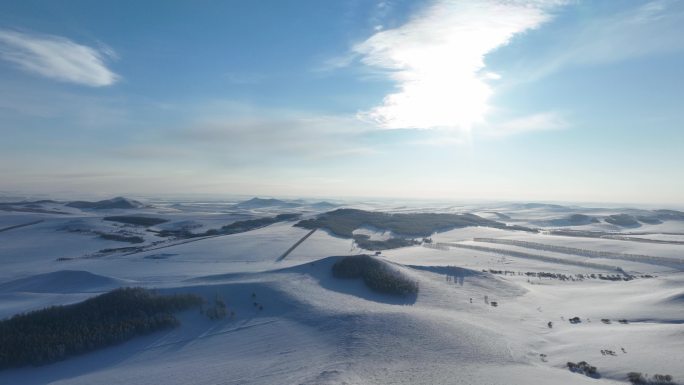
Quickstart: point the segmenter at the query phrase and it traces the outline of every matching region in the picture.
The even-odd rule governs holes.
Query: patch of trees
[[[332,268],[333,277],[348,279],[361,278],[366,285],[371,289],[377,292],[398,295],[413,295],[417,294],[419,289],[418,283],[406,277],[400,272],[391,267],[386,263],[367,255],[357,255],[344,257],[337,261]]]
[[[356,244],[361,248],[374,251],[377,250],[384,250],[412,246],[421,243],[413,239],[397,238],[390,238],[386,240],[371,240],[369,236],[364,234],[355,234],[353,238]]]
[[[97,232],[100,238],[107,240],[111,240],[116,241],[133,243],[135,244],[144,242],[144,238],[136,235],[130,235],[110,233]]]
[[[547,226],[572,226],[585,225],[593,223],[598,223],[601,221],[594,217],[582,214],[573,214],[562,218],[545,221],[541,221],[542,225]]]
[[[108,216],[103,218],[103,220],[135,225],[148,227],[149,226],[153,226],[167,222],[169,221],[161,218],[138,216]]]
[[[600,222],[597,218],[582,214],[573,214],[566,218],[570,224],[575,224],[599,223]]]
[[[124,230],[119,230],[115,233],[108,233],[101,231],[97,231],[83,226],[77,223],[71,223],[64,226],[58,229],[72,233],[84,234],[93,234],[98,236],[103,239],[123,242],[136,243],[143,243],[145,239],[135,233]]]
[[[658,217],[648,216],[637,216],[636,219],[640,222],[650,224],[659,224],[663,223]]]
[[[205,315],[209,318],[213,320],[217,320],[224,319],[228,313],[227,305],[223,299],[217,294],[216,295],[213,302],[205,310],[203,306],[200,310],[203,315]]]
[[[673,378],[671,375],[654,374],[652,378],[648,378],[648,375],[637,372],[631,372],[627,374],[627,378],[632,384],[645,385],[674,385]]]
[[[409,237],[427,237],[435,232],[471,226],[480,226],[528,231],[536,232],[536,230],[520,226],[508,226],[503,223],[483,218],[473,214],[419,213],[405,213],[395,214],[379,212],[374,212],[355,209],[338,209],[320,215],[316,218],[300,221],[296,226],[308,229],[323,228],[338,236],[346,238],[353,238],[353,231],[364,226],[368,226],[390,231],[396,234]]]
[[[120,288],[75,304],[63,306],[55,306],[22,314],[0,321],[0,369],[30,365],[40,365],[62,360],[68,357],[127,341],[136,336],[174,327],[180,323],[172,313],[202,305],[203,298],[188,294],[160,295],[144,288]]]
[[[599,376],[598,372],[596,367],[589,364],[585,361],[581,361],[577,363],[571,362],[567,362],[567,366],[569,370],[576,373],[580,373],[590,377],[594,377],[595,378]]]
[[[616,214],[605,217],[606,222],[617,226],[626,227],[637,227],[641,225],[636,218],[631,215],[627,214]]]
[[[186,229],[178,230],[163,230],[158,232],[158,236],[167,237],[171,236],[182,239],[202,237],[208,236],[227,235],[245,232],[253,230],[279,222],[294,220],[299,218],[300,214],[290,213],[288,214],[280,214],[274,217],[269,217],[238,221],[222,227],[218,229],[211,229],[201,233],[193,233]]]

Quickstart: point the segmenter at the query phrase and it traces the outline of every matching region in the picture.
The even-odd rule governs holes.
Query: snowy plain
[[[624,213],[626,209],[521,204],[418,206],[350,202],[346,207],[389,212],[438,212],[471,213],[508,224],[534,227],[539,233],[484,227],[466,227],[434,233],[429,243],[382,251],[378,257],[420,284],[416,298],[399,298],[371,291],[361,281],[335,279],[330,272],[336,256],[370,253],[349,240],[318,229],[282,260],[283,253],[309,232],[290,220],[235,234],[178,240],[158,235],[161,230],[185,229],[199,233],[241,220],[298,212],[308,219],[331,208],[297,203],[259,207],[217,202],[149,202],[136,208],[95,210],[70,208],[59,202],[36,204],[48,212],[0,211],[0,319],[52,305],[75,303],[117,287],[134,286],[153,288],[163,293],[196,293],[208,299],[219,294],[236,315],[222,320],[210,320],[193,310],[180,314],[181,326],[49,365],[0,371],[0,384],[533,384],[625,384],[628,372],[671,374],[675,383],[684,382],[684,270],[643,261],[596,258],[508,245],[477,242],[474,238],[491,238],[684,260],[684,220],[668,220],[658,224],[643,223],[637,228],[619,228],[600,219],[606,216]],[[672,243],[654,243],[597,237],[552,235],[554,229],[626,234],[639,232],[639,236]],[[161,217],[168,222],[147,227],[102,220],[113,215]],[[574,212],[598,217],[601,222],[574,226],[551,226]],[[569,371],[566,362],[586,361],[598,368],[598,379]],[[102,238],[101,233],[141,236],[143,243],[134,244]],[[363,228],[357,232],[384,241],[390,233],[381,229]],[[591,274],[634,276],[630,281],[590,278]],[[574,279],[559,279],[526,274],[543,272],[563,275]],[[457,246],[485,246],[503,251],[484,251]],[[622,268],[618,271],[594,268],[603,264]],[[532,254],[532,258],[516,256],[504,251]],[[254,295],[264,310],[254,308]],[[571,317],[579,317],[580,323],[569,323]]]

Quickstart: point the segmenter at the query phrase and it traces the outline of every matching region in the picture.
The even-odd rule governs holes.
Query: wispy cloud
[[[684,50],[684,41],[681,37],[684,33],[684,3],[680,1],[664,0],[656,0],[633,6],[632,4],[621,11],[582,18],[580,22],[572,23],[560,31],[555,37],[553,46],[549,49],[526,56],[518,65],[518,75],[511,83],[523,83],[535,81],[568,67],[579,66],[602,65],[650,55],[664,54]]]
[[[116,148],[110,144],[111,156],[118,159],[132,159],[169,164],[177,162],[201,164],[211,166],[239,166],[244,167],[279,166],[296,164],[314,168],[324,163],[332,163],[360,155],[366,155],[377,152],[371,134],[378,132],[375,128],[358,120],[353,116],[323,114],[318,112],[271,108],[227,100],[204,100],[196,103],[172,105],[168,110],[182,112],[164,124],[142,124],[134,133],[130,132],[125,143]]]
[[[15,65],[22,70],[60,81],[95,87],[112,85],[120,78],[105,65],[106,59],[116,57],[114,51],[107,47],[95,48],[79,44],[61,36],[31,34],[8,30],[0,30],[0,58]]]
[[[492,136],[504,136],[523,133],[533,131],[546,131],[563,129],[570,126],[562,114],[554,111],[546,112],[536,113],[520,117],[516,117],[499,123],[492,123],[482,127],[483,133]]]
[[[140,120],[131,118],[152,104],[143,99],[130,100],[111,95],[104,95],[88,93],[83,94],[78,90],[51,87],[50,85],[41,83],[26,85],[22,79],[11,77],[0,80],[0,131],[14,130],[19,131],[31,131],[40,132],[40,128],[61,126],[63,129],[78,130],[120,129]]]
[[[680,38],[684,32],[684,4],[680,1],[659,0],[649,2],[607,17],[597,18],[585,26],[581,34],[575,35],[576,39],[570,46],[570,51],[563,59],[586,63],[608,63],[644,55],[678,51],[684,49],[684,40]],[[570,54],[574,54],[574,60],[566,56]]]
[[[277,159],[282,161],[286,159],[311,161],[341,157],[353,154],[367,153],[372,150],[359,141],[364,132],[371,129],[353,118],[335,116],[309,115],[271,116],[268,111],[262,110],[260,117],[234,117],[226,120],[220,117],[193,122],[176,130],[172,135],[183,145],[190,143],[204,151],[215,152],[225,159],[234,159],[242,163],[246,158],[258,162],[271,162]]]
[[[482,124],[490,107],[489,100],[493,92],[491,81],[498,79],[499,75],[486,72],[485,67],[485,55],[509,43],[514,36],[536,28],[551,19],[550,10],[563,1],[519,0],[510,1],[506,0],[437,0],[401,27],[378,32],[365,41],[353,47],[353,52],[360,56],[362,63],[370,67],[386,71],[386,75],[396,84],[397,91],[386,95],[381,105],[359,114],[360,119],[372,122],[383,128],[445,129],[468,131],[476,124]]]

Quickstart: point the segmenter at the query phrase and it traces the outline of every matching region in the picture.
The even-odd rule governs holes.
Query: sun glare
[[[500,79],[500,75],[485,71],[485,56],[490,52],[508,43],[513,36],[539,26],[549,18],[544,7],[535,4],[509,3],[494,1],[463,1],[459,2],[438,2],[401,27],[394,29],[381,31],[354,47],[354,51],[362,56],[361,61],[369,66],[386,70],[390,79],[396,83],[397,91],[385,96],[381,105],[359,114],[360,118],[372,121],[384,128],[391,129],[409,128],[418,129],[430,129],[435,128],[468,131],[474,124],[483,122],[489,109],[489,100],[494,91],[489,81]]]

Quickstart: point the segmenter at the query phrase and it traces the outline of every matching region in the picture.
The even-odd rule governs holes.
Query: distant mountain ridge
[[[299,204],[285,201],[273,198],[261,198],[255,197],[248,200],[233,205],[234,208],[250,209],[255,208],[283,207],[284,208],[298,207],[302,205]]]
[[[141,208],[145,206],[144,204],[138,201],[121,197],[116,197],[111,199],[92,202],[88,201],[73,201],[66,204],[65,206],[82,209],[91,209],[95,210],[106,209],[130,209]]]
[[[255,197],[236,204],[231,207],[241,209],[275,208],[287,208],[310,207],[318,209],[329,209],[338,207],[338,205],[324,201],[313,203],[308,203],[302,200],[290,201],[283,200],[272,198],[261,198]]]
[[[35,275],[0,284],[0,292],[4,293],[11,292],[50,293],[62,293],[95,292],[118,287],[126,283],[121,280],[84,271],[74,270],[61,270],[53,272]]]
[[[546,209],[560,211],[568,211],[573,209],[570,207],[557,204],[539,203],[532,202],[530,203],[517,203],[512,206],[514,207],[524,209]]]

